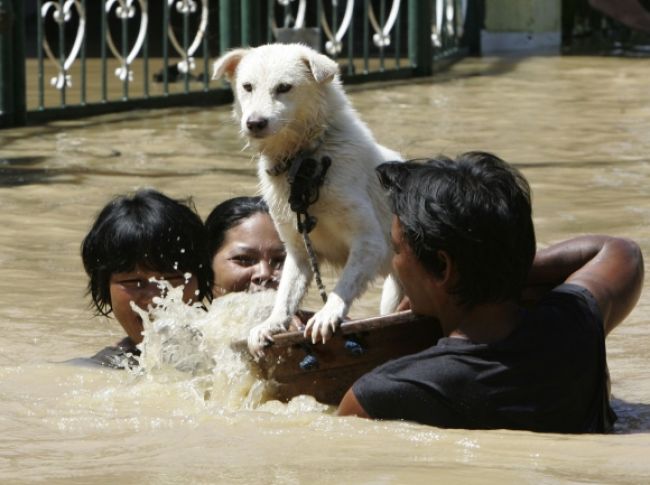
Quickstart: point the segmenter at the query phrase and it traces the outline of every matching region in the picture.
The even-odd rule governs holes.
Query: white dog
[[[240,125],[242,134],[259,153],[258,173],[264,198],[287,250],[287,254],[273,311],[268,319],[251,330],[248,341],[251,352],[259,357],[274,334],[285,330],[292,316],[296,311],[314,276],[303,240],[296,227],[296,215],[291,211],[288,201],[290,190],[287,175],[288,166],[299,154],[317,160],[326,155],[332,161],[316,203],[309,207],[309,212],[318,219],[315,228],[309,235],[318,259],[343,269],[336,286],[329,294],[325,305],[307,323],[304,336],[311,336],[314,343],[320,338],[325,343],[347,314],[353,300],[361,295],[376,275],[386,276],[380,308],[382,314],[394,311],[402,296],[402,290],[391,272],[392,252],[390,242],[391,213],[387,197],[380,185],[374,168],[385,161],[401,160],[400,155],[377,144],[369,130],[359,118],[346,97],[338,77],[338,64],[302,44],[272,44],[250,49],[233,50],[215,61],[213,79],[224,77],[230,81],[235,97],[234,114]]]

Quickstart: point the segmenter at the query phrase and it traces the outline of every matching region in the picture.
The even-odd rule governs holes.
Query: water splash
[[[217,299],[206,309],[200,303],[188,304],[183,303],[183,286],[173,287],[167,282],[161,280],[162,296],[154,298],[153,303],[147,310],[131,305],[143,320],[144,338],[140,346],[139,366],[129,371],[138,379],[147,379],[159,382],[177,383],[181,381],[189,381],[198,397],[229,410],[254,409],[272,398],[273,383],[261,379],[249,355],[233,349],[230,344],[234,341],[245,339],[251,327],[264,320],[270,314],[275,296],[274,290],[252,293],[232,293]]]

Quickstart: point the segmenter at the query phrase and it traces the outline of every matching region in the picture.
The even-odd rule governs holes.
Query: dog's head
[[[213,79],[226,78],[231,84],[235,98],[235,115],[240,123],[241,132],[250,139],[264,143],[276,137],[289,138],[295,141],[308,138],[310,132],[323,122],[323,113],[327,108],[325,101],[325,90],[337,77],[338,65],[327,57],[303,45],[297,44],[271,44],[251,49],[238,49],[231,51],[220,58],[214,64]]]

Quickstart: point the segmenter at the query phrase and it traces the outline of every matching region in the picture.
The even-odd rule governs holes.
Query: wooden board
[[[332,339],[325,344],[312,344],[305,340],[301,332],[295,331],[274,335],[274,344],[267,349],[265,355],[257,364],[263,377],[277,382],[275,398],[285,401],[302,394],[312,395],[320,402],[333,405],[337,405],[347,390],[359,377],[378,366],[392,359],[421,351],[435,344],[441,335],[440,327],[435,320],[414,315],[409,311],[384,316],[355,320],[343,323]],[[244,351],[246,347],[246,342],[237,342],[233,346]],[[302,313],[301,318],[305,319],[310,315]]]

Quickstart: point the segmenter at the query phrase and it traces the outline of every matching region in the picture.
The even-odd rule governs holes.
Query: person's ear
[[[447,252],[443,250],[437,250],[436,256],[438,260],[439,268],[439,281],[441,285],[448,287],[455,283],[456,276],[455,265],[453,261]]]

